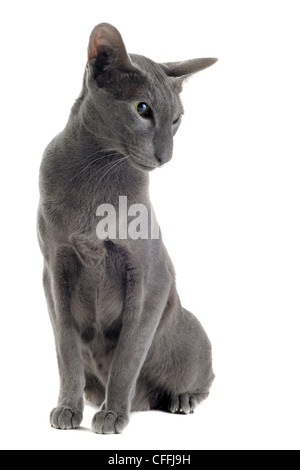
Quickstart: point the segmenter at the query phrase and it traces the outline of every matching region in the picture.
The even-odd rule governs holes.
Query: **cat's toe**
[[[128,416],[119,414],[113,411],[106,411],[104,410],[97,413],[94,417],[92,423],[92,428],[95,433],[100,434],[117,434],[122,433],[129,421]]]
[[[169,404],[169,411],[174,414],[188,414],[193,413],[196,406],[197,402],[194,396],[187,393],[176,395],[175,394],[171,396]]]
[[[64,430],[77,429],[80,425],[82,421],[83,417],[82,413],[80,411],[76,410],[66,407],[57,407],[51,412],[50,417],[50,422],[52,427],[58,429]]]

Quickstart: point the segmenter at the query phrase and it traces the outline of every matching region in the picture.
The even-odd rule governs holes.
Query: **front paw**
[[[83,417],[82,413],[79,410],[75,411],[70,408],[66,407],[57,407],[51,412],[50,419],[51,426],[57,429],[65,430],[76,429],[79,427],[82,421]]]
[[[128,415],[119,414],[113,411],[108,411],[104,410],[97,413],[94,417],[92,423],[92,428],[95,433],[100,434],[118,434],[123,432],[129,421]]]

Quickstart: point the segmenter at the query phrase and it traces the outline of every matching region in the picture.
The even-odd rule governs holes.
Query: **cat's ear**
[[[118,30],[113,26],[107,23],[101,23],[94,28],[90,36],[88,48],[88,65],[92,62],[95,74],[95,78],[102,75],[113,72],[126,72],[132,70],[133,66],[128,55],[122,38]]]
[[[174,85],[179,93],[182,89],[182,82],[186,79],[191,75],[195,73],[203,70],[207,68],[216,63],[219,60],[215,58],[198,58],[200,59],[195,59],[178,62],[173,62],[160,64],[163,69],[168,77],[170,77]]]

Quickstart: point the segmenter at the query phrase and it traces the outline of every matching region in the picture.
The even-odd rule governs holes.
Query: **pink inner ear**
[[[118,30],[113,26],[109,24],[105,23],[101,23],[95,27],[90,36],[89,44],[88,49],[88,60],[96,59],[98,55],[102,52],[106,52],[110,56],[114,57],[114,63],[119,65],[117,67],[127,70],[131,69],[132,65],[128,55],[122,38]]]
[[[105,35],[101,30],[97,30],[95,29],[92,33],[90,38],[88,50],[88,59],[90,60],[96,58],[98,54],[103,47],[105,47],[109,46],[109,42],[106,40]]]

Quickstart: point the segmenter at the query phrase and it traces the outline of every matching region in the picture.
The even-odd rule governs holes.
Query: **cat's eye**
[[[137,102],[139,101],[135,102],[135,108],[140,116],[145,117],[150,117],[151,115],[151,109],[149,105],[147,103],[143,102]]]
[[[173,118],[173,124],[176,124],[179,120],[181,115],[177,113],[176,113]]]

